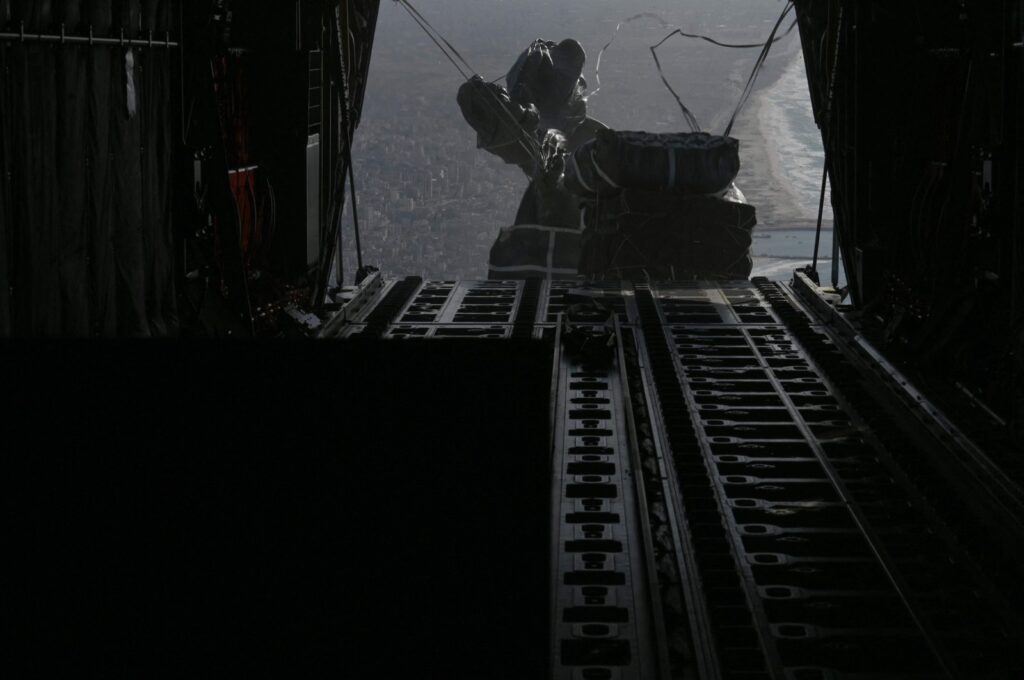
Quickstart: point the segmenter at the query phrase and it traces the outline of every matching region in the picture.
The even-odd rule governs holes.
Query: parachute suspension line
[[[595,89],[587,95],[587,100],[597,94],[601,89],[600,71],[602,59],[605,52],[615,41],[618,33],[623,26],[638,20],[647,18],[655,20],[664,28],[670,28],[671,24],[667,23],[662,17],[656,14],[648,12],[643,12],[624,19],[618,23],[614,31],[610,40],[602,47],[597,56],[595,68]]]
[[[650,47],[650,50],[658,71],[660,79],[675,99],[681,110],[684,118],[693,132],[700,132],[701,128],[695,116],[684,104],[679,96],[669,82],[663,71],[663,69],[657,54],[657,48],[661,46],[672,34],[671,34],[655,45]]]
[[[357,273],[363,269],[363,262],[360,233],[359,221],[356,197],[355,179],[354,174],[353,163],[349,160],[348,167],[349,184],[351,196],[354,234],[357,260]]]
[[[453,65],[465,81],[469,82],[477,72],[461,55],[455,47],[407,0],[393,0],[406,11],[415,22]],[[542,158],[539,142],[520,124],[497,97],[489,88],[484,88],[490,95],[499,115],[503,114],[520,134],[517,141],[534,161],[540,163]]]
[[[337,58],[329,61],[338,82],[337,95],[344,137],[342,151],[338,153],[334,166],[334,172],[338,179],[334,186],[327,214],[328,227],[325,233],[321,235],[318,262],[311,303],[316,309],[323,304],[327,293],[331,269],[337,254],[340,280],[344,278],[344,259],[339,251],[342,240],[342,226],[345,197],[346,173],[350,181],[349,188],[351,193],[357,260],[361,267],[362,258],[352,155],[352,118],[353,114],[349,78],[349,61],[346,57],[342,37],[340,7],[335,7],[333,21],[333,38],[337,48]]]
[[[444,37],[425,20],[420,13],[405,0],[395,0],[395,2],[401,6],[420,27],[465,80],[469,80],[471,76],[467,74],[456,60],[457,57],[470,73],[474,71]],[[450,48],[451,52],[442,45],[442,42]]]
[[[357,275],[363,268],[363,257],[361,245],[361,233],[357,203],[356,187],[352,154],[353,135],[352,130],[353,108],[348,72],[349,67],[348,63],[343,63],[341,71],[341,92],[345,114],[345,128],[346,160],[350,191],[354,239],[356,248],[357,266]],[[340,7],[335,10],[335,24],[339,53],[343,54],[343,48],[344,44],[341,38]],[[351,5],[346,4],[346,13]],[[338,277],[343,280],[343,273]],[[340,179],[344,184],[344,178]],[[341,256],[339,252],[339,260]]]
[[[749,49],[762,48],[762,54],[759,58],[759,64],[755,69],[755,75],[771,45],[785,38],[793,31],[797,24],[796,19],[782,35],[776,35],[781,18],[767,41],[762,43],[727,43],[705,35],[690,33],[668,22],[658,14],[647,12],[642,12],[624,19],[618,23],[610,39],[599,51],[595,67],[595,80],[596,88],[587,96],[588,100],[601,90],[600,69],[604,53],[615,41],[619,32],[624,25],[643,19],[655,20],[661,27],[674,29],[650,49],[660,78],[665,86],[673,96],[680,108],[687,123],[692,131],[700,131],[699,123],[694,115],[685,105],[666,77],[656,51],[660,47],[672,37],[677,36],[701,40],[717,46],[733,49]],[[753,81],[749,81],[743,95],[748,96],[747,88],[752,88]],[[789,4],[783,14],[783,18],[793,6]]]
[[[658,44],[659,46],[670,38],[676,35],[683,37],[701,40],[717,46],[733,49],[746,49],[763,48],[766,43],[727,43],[705,35],[689,33],[668,22],[664,18],[657,14],[649,12],[642,12],[624,19],[618,23],[610,40],[600,50],[596,61],[595,72],[595,82],[597,86],[594,91],[589,94],[588,98],[597,94],[601,90],[600,77],[600,66],[604,52],[614,43],[621,28],[625,25],[641,19],[651,19],[656,21],[661,27],[675,29]],[[796,26],[795,20],[783,35],[772,38],[769,42],[777,42],[788,36]]]
[[[424,24],[437,35],[437,36],[458,60],[472,73],[477,73],[462,56],[454,46],[435,28],[429,22],[408,0],[400,0],[401,3]]]
[[[776,40],[776,35],[785,18],[795,7],[791,0],[783,10],[761,52],[756,62],[735,110],[722,136],[728,137],[739,114],[745,105],[753,91],[754,84],[766,60],[772,46]],[[792,23],[795,27],[796,21]]]
[[[817,266],[823,219],[823,214],[828,175],[828,165],[831,143],[831,118],[836,78],[838,73],[838,67],[843,26],[843,15],[844,5],[840,4],[837,24],[836,41],[834,47],[835,52],[830,76],[828,94],[823,124],[825,132],[823,174],[821,187],[814,248],[811,270],[817,276]],[[834,257],[832,262],[833,278],[837,283],[836,271],[839,265]],[[836,235],[834,230],[833,239]]]
[[[773,44],[787,37],[794,29],[797,23],[795,20],[786,31],[781,35],[773,37],[763,43],[750,43],[744,44],[728,43],[722,42],[704,35],[692,34],[676,29],[672,35],[678,34],[683,37],[692,38],[702,40],[717,46],[734,49],[745,49],[764,48],[765,46]]]

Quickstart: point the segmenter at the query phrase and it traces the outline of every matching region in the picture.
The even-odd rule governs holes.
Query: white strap
[[[509,232],[521,230],[533,230],[546,232],[579,234],[579,230],[575,228],[565,227],[558,227],[541,225],[527,224],[519,224],[515,225],[502,227],[500,231]]]
[[[592,187],[587,184],[580,170],[575,153],[571,154],[571,160],[577,181],[579,182],[588,193],[596,193]]]
[[[591,151],[591,159],[594,169],[598,174],[607,184],[616,189],[620,189],[622,188],[613,181],[609,176],[605,174],[597,162],[593,148]]]
[[[497,266],[491,265],[487,265],[491,271],[502,272],[531,271],[544,272],[550,274],[564,274],[575,275],[579,273],[576,269],[549,267],[538,265]]]

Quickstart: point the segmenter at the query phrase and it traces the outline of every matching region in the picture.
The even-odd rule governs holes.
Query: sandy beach
[[[802,58],[795,42],[793,48],[778,57],[763,74],[765,78],[737,122],[735,136],[740,140],[742,168],[737,181],[751,203],[757,207],[760,229],[812,228],[816,226],[823,161],[819,131],[813,121]],[[833,221],[827,195],[823,227],[829,230]]]

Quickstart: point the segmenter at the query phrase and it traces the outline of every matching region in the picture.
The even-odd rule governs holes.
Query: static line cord
[[[675,99],[681,111],[684,118],[693,132],[700,132],[701,130],[699,123],[694,114],[687,108],[666,77],[656,51],[658,47],[674,34],[671,34],[655,45],[650,47],[650,51],[654,60],[661,80],[665,86]]]
[[[334,261],[335,249],[341,240],[341,235],[345,189],[345,174],[352,178],[351,135],[352,115],[348,77],[348,63],[344,55],[339,7],[334,12],[334,32],[338,50],[336,64],[340,86],[338,90],[339,104],[345,136],[343,140],[344,150],[339,153],[335,161],[335,176],[341,180],[335,186],[328,212],[329,226],[327,232],[322,235],[312,302],[313,307],[319,307],[324,301],[327,291],[330,269]],[[343,278],[343,258],[339,256],[339,278]],[[352,195],[355,200],[354,185],[352,185]],[[354,225],[358,231],[358,221]],[[357,257],[361,260],[361,254],[357,253]]]
[[[826,150],[825,154],[823,174],[821,185],[819,205],[812,263],[811,269],[817,274],[817,267],[823,219],[823,212],[827,187],[828,175],[827,160],[828,162],[828,154]],[[837,265],[834,261],[832,264],[833,268]]]
[[[771,49],[778,31],[786,17],[794,8],[793,2],[788,2],[781,14],[763,47],[742,94],[739,102],[722,136],[728,137],[739,114],[745,105],[753,91],[754,85]]]
[[[442,53],[455,67],[464,80],[468,82],[472,79],[458,64],[455,60],[457,57],[471,74],[476,72],[461,55],[441,33],[435,28],[406,0],[394,0],[399,3],[434,43]],[[535,162],[539,162],[540,158],[539,147],[536,142],[504,106],[494,93],[490,90],[485,88],[496,104],[499,115],[506,115],[514,128],[520,132],[521,136],[517,141]],[[441,43],[448,46],[455,56],[449,53]],[[522,137],[525,137],[528,143],[524,144]]]
[[[835,53],[829,83],[829,89],[827,98],[824,124],[825,128],[824,161],[824,167],[821,187],[812,265],[812,270],[817,275],[817,266],[823,220],[823,213],[828,177],[828,162],[830,154],[831,138],[831,118],[834,95],[835,83],[837,77],[843,24],[843,16],[844,6],[840,4],[837,26],[836,42],[834,47]],[[837,263],[833,258],[832,266],[834,273],[837,267]],[[835,239],[835,229],[833,229],[833,239]]]
[[[657,14],[649,12],[642,12],[621,20],[617,25],[610,40],[603,46],[599,52],[596,60],[594,76],[596,88],[586,96],[588,100],[599,93],[601,89],[600,69],[604,53],[615,41],[621,28],[625,25],[641,19],[651,19],[657,22],[664,28],[670,28],[673,26],[665,21],[664,18]]]
[[[670,39],[676,36],[701,40],[717,46],[733,49],[747,49],[762,48],[762,55],[758,58],[761,63],[766,56],[769,46],[787,37],[797,25],[796,19],[782,35],[776,36],[778,25],[765,43],[727,43],[704,35],[687,32],[667,22],[658,13],[642,12],[624,19],[618,23],[611,38],[598,53],[595,69],[595,90],[587,96],[588,100],[601,90],[600,70],[604,53],[615,41],[619,32],[624,25],[643,19],[652,19],[664,28],[674,29],[656,44],[649,48],[661,81],[673,97],[679,106],[685,120],[692,131],[700,131],[700,125],[694,114],[686,106],[667,78],[657,53],[657,49]],[[745,87],[741,102],[750,95]],[[792,6],[788,5],[782,16],[784,16]],[[748,87],[753,83],[748,82]]]
[[[471,75],[467,74],[466,69],[471,74],[476,74],[476,70],[465,60],[454,46],[417,10],[411,4],[408,0],[393,0],[402,7],[427,35],[459,73],[466,82],[471,81]],[[489,88],[485,88],[491,97],[500,115],[506,116],[513,126],[520,134],[518,142],[532,159],[539,163],[541,159],[539,144],[522,126],[513,116],[493,92]],[[466,70],[461,67],[458,62],[462,63]]]
[[[352,154],[354,120],[352,98],[350,87],[348,68],[349,60],[345,60],[343,64],[342,83],[342,92],[346,114],[345,134],[346,154],[352,210],[354,239],[356,248],[357,264],[357,274],[363,267],[363,258],[361,246],[361,233],[357,203],[356,187]],[[336,13],[338,35],[339,53],[342,52],[343,45],[341,39],[340,13]],[[338,275],[343,286],[343,271]],[[350,5],[346,5],[347,12]]]
[[[357,260],[357,276],[359,270],[363,270],[363,259],[361,247],[360,229],[357,205],[354,171],[351,156],[348,165],[348,170],[350,190],[352,203],[352,210]]]
[[[403,0],[395,0],[395,2],[401,6],[420,27],[448,60],[456,69],[464,79],[469,80],[470,77],[463,69],[455,59],[442,45],[438,38],[447,44],[448,42],[439,33],[437,39],[431,30],[426,27],[430,25],[418,17],[419,13],[406,2]],[[472,73],[472,68],[467,67]],[[459,52],[454,52],[457,56]]]
[[[651,19],[657,22],[661,27],[674,29],[659,45],[676,35],[688,38],[698,39],[720,47],[735,49],[746,49],[763,48],[766,43],[752,43],[740,44],[723,42],[705,35],[689,33],[666,21],[660,15],[649,12],[643,12],[624,19],[618,23],[611,38],[598,53],[595,69],[595,77],[596,89],[589,94],[588,98],[597,94],[601,90],[600,69],[604,52],[614,43],[621,28],[625,25],[641,19]],[[773,42],[780,41],[790,34],[796,25],[795,21],[783,35],[773,38]]]

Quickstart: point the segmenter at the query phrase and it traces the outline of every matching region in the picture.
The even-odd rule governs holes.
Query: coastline
[[[797,139],[797,133],[791,129],[794,111],[784,110],[786,106],[792,107],[801,95],[800,88],[804,88],[802,56],[799,40],[793,40],[780,55],[766,63],[759,83],[746,109],[738,117],[733,135],[740,141],[742,163],[737,183],[757,210],[760,230],[813,230],[817,228],[817,213],[821,166],[820,151],[810,148],[818,133],[809,109],[801,123],[809,129],[803,132],[804,139]],[[831,210],[827,201],[821,229],[829,231],[832,227]],[[781,97],[778,87],[788,90]],[[804,111],[796,111],[802,118]]]

